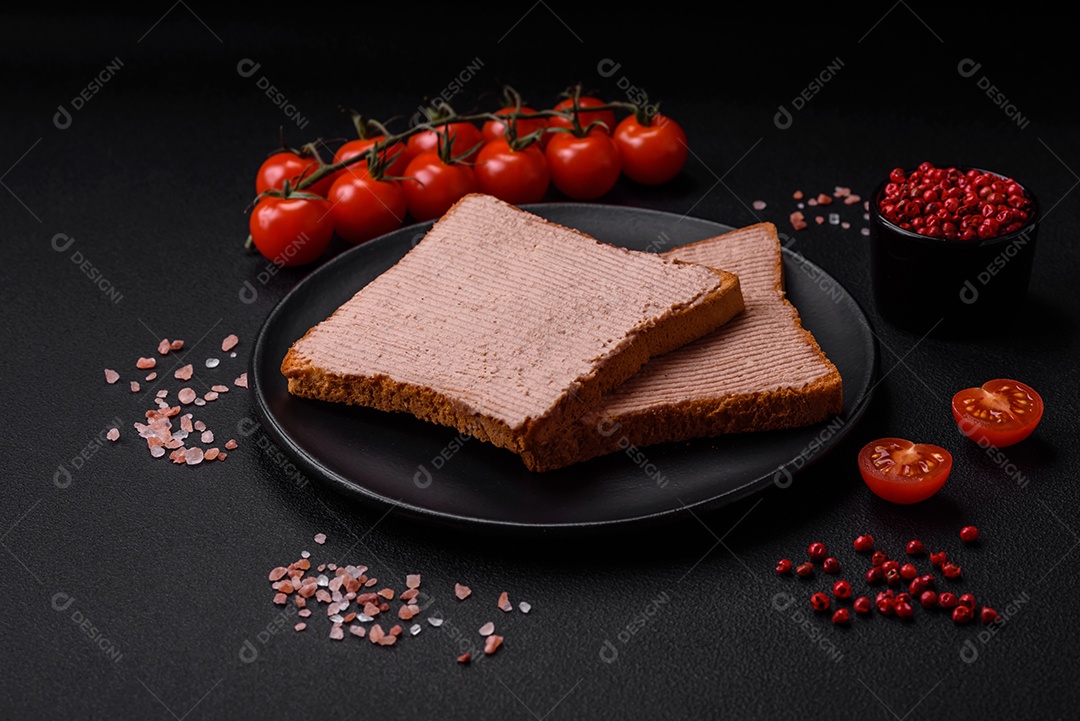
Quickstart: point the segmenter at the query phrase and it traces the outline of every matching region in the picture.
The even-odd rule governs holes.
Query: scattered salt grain
[[[206,429],[201,435],[201,442],[205,444],[213,443],[214,439],[214,435],[212,431]]]
[[[479,634],[483,636],[490,636],[494,631],[494,623],[489,621],[482,625],[478,630]]]
[[[421,576],[418,574],[408,574],[406,580],[406,584],[408,589],[415,589],[419,588],[421,581]]]
[[[442,625],[443,619],[439,617],[429,617],[427,620],[430,625],[434,627],[438,627]]]
[[[213,385],[211,388],[212,391],[218,393],[225,393],[229,390],[228,386],[222,385]]]
[[[167,339],[162,339],[158,346],[158,350],[159,354],[164,355],[168,354],[171,348],[170,343]]]
[[[215,368],[219,365],[220,362],[218,358],[210,357],[205,360],[205,366],[210,369]]]
[[[329,637],[334,640],[343,640],[344,636],[343,630],[341,626],[335,624],[330,631]]]
[[[161,457],[165,454],[165,450],[164,446],[152,446],[150,449],[151,456],[157,458]]]
[[[468,587],[458,583],[455,583],[455,593],[456,597],[460,600],[464,600],[471,595],[471,589]]]
[[[109,369],[105,369],[104,371],[106,382],[109,384],[114,384],[118,381],[120,376],[116,371]]]
[[[500,595],[498,601],[498,606],[502,611],[507,612],[512,611],[512,606],[508,598],[508,593],[504,591]]]
[[[870,229],[866,227],[864,227],[860,229],[860,233],[865,236],[869,236],[870,234]]]
[[[204,406],[206,402],[203,398],[194,398],[196,399],[192,402],[197,406]]]
[[[819,225],[823,224],[825,221],[825,217],[820,215],[816,215],[818,216],[815,216],[815,222]]]
[[[861,197],[855,194],[851,194],[846,197],[844,201],[845,205],[852,205],[857,203],[861,201]]]
[[[156,371],[150,373],[146,375],[145,380],[146,382],[150,382],[156,379],[157,375]]]
[[[832,197],[826,194],[822,193],[817,197],[818,204],[823,205],[828,205],[832,203]]]
[[[327,535],[323,533],[319,533],[315,535],[313,540],[320,545],[325,543],[327,539]],[[231,449],[236,447],[235,442],[231,440],[226,443],[226,447]],[[230,443],[234,445],[229,446]]]
[[[355,636],[361,638],[365,637],[366,633],[366,629],[362,626],[355,625],[351,625],[349,628],[350,633]]]
[[[237,353],[234,351],[229,353],[230,358],[235,358],[237,357]]]
[[[766,208],[766,201],[756,200],[751,204],[755,210],[762,210]]]
[[[170,345],[171,351],[177,351],[183,348],[184,342],[183,340],[173,340]]]
[[[797,200],[801,200],[804,196],[803,192],[800,190],[796,190],[793,194],[793,199]]]
[[[210,392],[205,393],[203,397],[204,401],[210,402],[214,401],[218,399],[219,395],[218,393],[213,391],[208,391]]]
[[[247,388],[248,384],[247,373],[243,372],[234,382],[234,384],[239,387]]]
[[[233,439],[231,439],[225,443],[225,448],[229,450],[235,450],[238,446],[237,442]],[[325,536],[323,536],[323,537],[325,541]],[[322,535],[324,534],[319,534]]]
[[[528,614],[531,610],[531,604],[523,601],[519,603],[519,610],[524,614]]]
[[[118,440],[120,436],[120,431],[116,428],[112,428],[108,431],[107,435],[107,439],[114,442]]]
[[[157,390],[156,397],[159,398],[163,398],[167,397],[168,393],[168,389],[162,389],[158,391]]]
[[[229,334],[222,342],[221,347],[222,351],[227,352],[231,351],[238,343],[238,337],[234,334]]]
[[[141,357],[137,360],[136,367],[140,369],[150,369],[156,367],[156,359],[149,357]]]
[[[188,364],[174,371],[174,377],[179,380],[188,380],[192,377],[193,369],[192,364]]]
[[[503,637],[498,635],[493,634],[488,636],[485,642],[484,654],[491,655],[502,645]]]
[[[130,386],[131,392],[136,393],[140,392],[140,384],[135,381],[131,381]]]
[[[457,662],[463,664],[468,664],[471,660],[471,653],[466,653],[457,657]]]
[[[191,403],[196,397],[195,391],[189,387],[183,387],[178,393],[178,400],[184,405]]]
[[[202,462],[204,457],[204,453],[201,448],[196,447],[187,449],[185,459],[186,465],[196,465]]]
[[[207,450],[204,455],[204,460],[211,461],[217,459],[220,453],[220,449],[213,447]]]
[[[849,229],[851,226],[850,222],[844,221],[840,223],[842,229]]]
[[[414,636],[418,635],[423,630],[421,624],[413,624],[410,628],[410,635]]]
[[[828,218],[829,224],[834,225],[838,225],[840,221],[840,217],[838,213],[829,213]]]

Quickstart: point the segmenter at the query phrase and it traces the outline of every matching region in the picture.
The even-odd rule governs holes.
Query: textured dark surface
[[[1053,55],[1068,19],[1037,11],[985,29],[926,5],[902,3],[785,18],[773,7],[711,25],[676,7],[663,17],[589,13],[553,2],[475,11],[472,18],[408,7],[381,23],[322,5],[308,18],[293,12],[229,16],[214,6],[177,2],[126,13],[4,16],[0,275],[4,486],[0,515],[5,600],[0,705],[8,718],[254,718],[360,714],[390,718],[583,718],[756,716],[773,718],[1074,717],[1079,694],[1070,660],[1078,644],[1076,438],[1077,203],[1080,144],[1070,100],[1077,68]],[[887,169],[928,159],[985,166],[1030,180],[1046,210],[1025,321],[961,342],[922,337],[881,323],[870,301],[861,214],[842,206],[853,228],[810,225],[792,245],[851,290],[870,313],[881,344],[882,373],[869,414],[838,450],[793,483],[660,531],[565,542],[553,537],[519,542],[430,527],[360,506],[290,472],[287,462],[255,432],[224,463],[188,469],[150,458],[130,430],[148,400],[103,382],[102,368],[130,369],[162,336],[185,339],[203,382],[236,377],[262,319],[306,270],[264,274],[265,263],[241,251],[253,172],[288,118],[257,86],[267,76],[309,121],[290,141],[349,134],[339,103],[381,118],[409,115],[477,59],[482,65],[454,102],[488,107],[499,82],[513,82],[534,104],[545,105],[577,78],[608,97],[620,97],[619,78],[645,89],[685,126],[694,155],[679,181],[655,190],[622,185],[603,202],[661,209],[735,225],[773,219],[783,230],[796,188],[815,194],[843,184],[867,196]],[[779,556],[800,560],[813,539],[831,545],[858,590],[865,561],[850,550],[852,537],[867,531],[895,555],[912,536],[958,556],[965,574],[956,584],[1010,615],[996,634],[918,610],[912,623],[857,618],[846,631],[810,614],[806,597],[827,582],[776,578],[771,569]],[[266,573],[308,549],[317,560],[363,563],[398,587],[415,571],[449,623],[386,650],[351,638],[335,643],[320,612],[301,635],[272,603]],[[1034,437],[995,459],[958,435],[947,406],[953,391],[998,376],[1019,377],[1043,392],[1049,412]],[[937,498],[915,507],[890,506],[870,495],[853,468],[859,445],[884,434],[942,443],[955,453],[954,475]],[[490,618],[508,639],[496,656],[467,668],[452,660]],[[242,391],[206,407],[207,422],[224,438],[252,411]],[[52,117],[117,58],[123,64],[62,131]],[[782,130],[773,117],[838,58],[843,64]],[[239,355],[210,372],[200,364],[230,331],[240,335]],[[978,85],[985,76],[1030,122],[1020,128]],[[110,298],[71,259],[77,251],[116,289]],[[502,590],[534,605],[529,616],[495,609]],[[956,531],[967,522],[983,529],[982,544],[962,549]],[[118,418],[124,439],[100,448],[95,437]],[[471,585],[475,595],[461,605],[450,596],[455,580]],[[965,57],[983,64],[970,78],[956,70]],[[251,78],[236,72],[245,57],[262,64]],[[605,57],[622,64],[610,78],[596,72]],[[240,300],[246,282],[258,292],[253,303]]]

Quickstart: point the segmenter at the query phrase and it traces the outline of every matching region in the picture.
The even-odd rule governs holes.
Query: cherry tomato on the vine
[[[282,190],[284,181],[289,180],[294,189],[300,178],[309,176],[321,166],[316,158],[304,156],[289,150],[282,150],[271,155],[261,164],[256,177],[256,193],[260,194],[271,189]],[[334,180],[333,176],[328,176],[305,190],[311,193],[325,197]]]
[[[406,168],[405,174],[406,178],[401,184],[406,196],[408,210],[416,220],[423,221],[440,217],[455,203],[466,195],[477,191],[478,187],[475,173],[470,166],[460,163],[445,163],[437,152],[427,152],[414,157]]]
[[[384,161],[388,164],[384,171],[385,175],[393,177],[402,177],[411,157],[405,143],[397,142],[384,149],[381,154]],[[335,152],[333,162],[338,163],[361,154],[366,154],[370,148],[378,142],[385,139],[386,135],[378,135],[363,139],[356,139],[348,141],[338,148]],[[335,180],[351,170],[359,175],[366,165],[366,161],[361,160],[336,173]]]
[[[598,121],[602,122],[604,131],[609,134],[613,133],[616,126],[616,117],[613,110],[589,110],[589,108],[606,105],[605,101],[589,96],[578,97],[578,118],[581,128],[586,128],[592,123]],[[574,127],[571,120],[562,116],[552,116],[548,122],[549,127],[568,128]],[[573,106],[573,98],[567,98],[553,106],[556,111],[572,112]]]
[[[617,146],[612,138],[600,128],[595,128],[582,138],[568,132],[554,132],[545,151],[552,183],[560,192],[576,200],[591,200],[604,195],[613,188],[621,173],[621,162]]]
[[[397,181],[372,178],[364,169],[351,173],[346,169],[345,174],[338,178],[331,188],[328,198],[332,205],[331,215],[335,232],[349,243],[358,244],[392,231],[401,226],[407,213],[407,204],[404,191]]]
[[[482,131],[472,123],[463,121],[435,126],[436,130],[429,129],[421,131],[409,137],[407,141],[407,147],[410,158],[415,158],[424,153],[431,152],[437,152],[439,147],[440,133],[445,134],[450,143],[450,157],[457,158],[464,154],[469,153],[463,158],[468,162],[474,161],[479,151],[479,147],[483,141]]]
[[[634,181],[648,185],[662,184],[674,178],[684,168],[689,152],[685,131],[674,121],[658,112],[649,125],[642,125],[635,114],[623,119],[616,128],[613,136],[618,146],[625,174]]]
[[[487,120],[482,127],[482,134],[484,141],[488,142],[506,139],[507,122],[502,120]],[[521,138],[546,128],[548,123],[545,117],[530,119],[518,119],[514,121],[516,125],[516,137]],[[536,114],[536,110],[527,106],[519,107],[505,107],[496,112],[495,115],[504,117],[515,113],[526,114]],[[539,137],[540,150],[543,150],[549,138],[546,132]]]
[[[333,227],[330,215],[330,204],[327,200],[299,197],[266,196],[261,198],[251,213],[249,220],[249,231],[256,247],[264,257],[281,266],[302,266],[317,260],[327,249],[333,233]]]
[[[494,196],[514,205],[540,202],[546,194],[550,181],[550,177],[546,157],[535,142],[521,149],[515,149],[504,139],[499,138],[485,143],[479,154],[474,169],[480,191]]]

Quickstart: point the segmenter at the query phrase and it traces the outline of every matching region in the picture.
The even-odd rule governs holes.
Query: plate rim
[[[603,520],[544,523],[534,523],[467,516],[419,506],[386,496],[348,479],[323,465],[290,437],[267,406],[257,362],[266,354],[267,330],[295,296],[301,293],[320,276],[376,243],[388,243],[387,238],[430,226],[436,221],[430,220],[407,225],[344,251],[320,265],[299,281],[277,302],[264,319],[258,330],[248,364],[252,401],[262,430],[308,474],[329,485],[340,493],[386,509],[387,514],[396,510],[425,523],[481,531],[508,531],[530,533],[557,532],[586,532],[616,528],[634,529],[667,521],[690,512],[704,513],[736,502],[765,489],[773,483],[775,472],[752,479],[736,488],[688,504],[629,517]],[[856,298],[830,274],[814,262],[782,245],[782,257],[790,260],[797,257],[800,264],[813,270],[818,278],[826,279],[844,292],[846,298],[862,318],[870,334],[871,366],[864,387],[857,389],[856,402],[839,430],[830,436],[831,442],[823,452],[817,452],[791,474],[792,478],[814,465],[853,431],[871,403],[880,367],[879,341],[866,311]],[[574,209],[587,208],[613,212],[630,212],[669,218],[689,219],[730,231],[739,227],[704,218],[655,209],[611,204],[576,202],[552,202],[519,206],[524,210],[540,214],[545,209]],[[790,459],[778,466],[777,471],[790,463]]]

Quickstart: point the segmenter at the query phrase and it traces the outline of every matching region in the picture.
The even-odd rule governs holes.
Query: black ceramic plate
[[[784,250],[786,288],[804,323],[842,374],[845,398],[842,415],[832,421],[801,429],[748,434],[649,447],[639,456],[622,452],[544,474],[528,472],[515,454],[410,416],[292,397],[278,367],[291,344],[375,277],[398,261],[431,226],[427,223],[402,229],[347,251],[310,274],[285,297],[266,319],[255,344],[250,375],[253,399],[264,428],[306,473],[356,497],[430,520],[507,530],[584,528],[670,519],[689,508],[700,511],[734,501],[774,483],[787,484],[796,472],[838,444],[868,405],[877,363],[875,340],[862,310],[848,292],[814,264]],[[603,241],[643,250],[661,250],[730,231],[727,225],[655,211],[611,206],[567,203],[537,205],[528,209],[553,221],[582,230]]]

